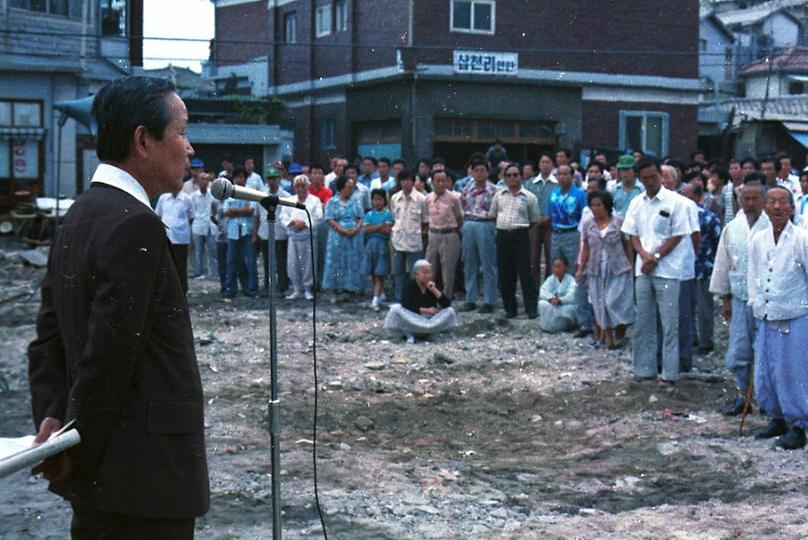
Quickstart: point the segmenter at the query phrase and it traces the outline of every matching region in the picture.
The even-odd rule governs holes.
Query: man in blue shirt
[[[551,261],[560,256],[564,257],[568,263],[568,272],[573,276],[577,270],[577,263],[580,239],[578,228],[584,209],[587,205],[587,198],[585,192],[572,184],[573,179],[571,167],[567,164],[559,165],[555,175],[559,186],[553,190],[547,205],[546,216],[550,218],[552,231],[551,242]]]
[[[713,295],[709,290],[709,286],[721,232],[721,224],[718,218],[704,203],[704,191],[700,181],[694,180],[685,185],[682,194],[698,204],[698,214],[700,230],[700,240],[698,249],[696,253],[695,268],[696,275],[695,288],[698,338],[699,346],[696,352],[700,354],[706,354],[713,350],[713,321],[714,302]]]
[[[379,177],[377,170],[378,166],[378,160],[372,156],[368,156],[363,159],[362,164],[363,174],[358,177],[358,183],[360,183],[367,188],[370,189],[373,180]]]
[[[226,287],[223,296],[233,298],[236,294],[240,269],[246,265],[246,283],[242,281],[245,296],[255,297],[258,293],[256,255],[252,242],[254,216],[257,212],[257,203],[233,198],[229,198],[224,202],[223,215],[227,218],[227,237],[228,241],[227,258],[227,270]],[[235,167],[233,173],[233,181],[236,185],[244,186],[246,182],[246,170],[241,167]]]

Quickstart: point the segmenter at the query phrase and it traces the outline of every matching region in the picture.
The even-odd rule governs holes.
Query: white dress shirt
[[[795,226],[789,221],[780,236],[779,241],[775,245],[773,228],[769,228],[758,232],[753,236],[749,250],[749,263],[747,276],[749,292],[749,304],[753,309],[756,318],[776,321],[793,319],[808,315],[808,230]]]
[[[748,220],[743,210],[739,210],[735,218],[727,224],[721,234],[716,254],[709,290],[712,293],[723,296],[730,295],[742,301],[748,301],[747,275],[749,259],[749,247],[752,237],[760,231],[768,229],[771,224],[766,214],[762,213],[752,227],[749,226]]]
[[[687,214],[690,231],[689,235],[680,242],[673,251],[680,251],[684,261],[681,280],[685,281],[690,280],[695,278],[695,266],[696,254],[692,239],[692,233],[700,232],[699,215],[699,209],[697,204],[690,199],[679,194],[674,193],[687,210]]]
[[[190,244],[191,238],[190,222],[194,217],[193,203],[188,195],[181,191],[175,196],[171,193],[165,193],[161,195],[155,207],[155,212],[161,217],[163,222],[168,228],[168,237],[172,244],[178,245],[185,244]]]
[[[259,225],[257,233],[262,240],[268,240],[269,235],[268,220],[268,214],[264,207],[259,204],[258,206],[259,216]],[[288,234],[285,226],[281,224],[280,219],[281,211],[283,207],[276,207],[275,238],[276,241],[288,239]],[[280,198],[289,198],[290,194],[283,189],[279,188],[277,192],[273,194],[276,195]],[[265,185],[264,189],[260,190],[269,193],[268,185]]]
[[[266,191],[265,187],[264,189],[265,184],[262,179],[261,176],[254,172],[249,175],[249,176],[246,180],[245,187],[256,190],[261,191]]]
[[[391,198],[390,209],[394,217],[394,223],[391,238],[394,249],[403,252],[418,252],[423,249],[421,232],[423,223],[428,223],[428,214],[425,203],[426,196],[413,188],[408,197],[402,189]]]
[[[279,220],[281,225],[285,227],[289,238],[296,241],[309,241],[308,219],[304,210],[294,208],[278,206],[280,211]],[[322,204],[319,198],[308,193],[304,203],[311,217],[311,225],[315,230],[323,221],[323,211]],[[301,220],[306,223],[306,228],[296,232],[290,226],[291,220]],[[295,203],[299,202],[297,195],[294,195],[287,199]]]
[[[651,199],[646,192],[633,198],[629,205],[621,231],[626,234],[638,237],[644,250],[654,254],[670,237],[683,236],[677,247],[660,260],[650,275],[654,277],[681,280],[684,273],[685,251],[681,245],[690,241],[691,228],[685,206],[677,195],[661,186],[656,195]],[[638,256],[635,267],[635,276],[641,276],[642,261]]]
[[[798,176],[789,173],[788,179],[784,179],[778,176],[777,181],[778,186],[785,187],[791,191],[795,199],[802,195],[802,191]]]
[[[108,185],[124,191],[145,205],[151,210],[153,210],[147,194],[140,183],[126,171],[112,165],[101,163],[97,168],[90,183],[96,183]]]
[[[203,195],[201,190],[195,192],[191,195],[191,199],[194,211],[194,220],[191,227],[191,231],[194,235],[207,236],[211,233],[211,216],[214,198],[208,189]]]

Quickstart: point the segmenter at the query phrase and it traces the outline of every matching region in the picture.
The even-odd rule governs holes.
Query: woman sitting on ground
[[[576,306],[575,297],[576,285],[574,277],[567,273],[568,264],[564,257],[556,257],[552,263],[552,275],[547,278],[540,289],[539,298],[540,327],[544,331],[550,333],[556,333],[574,330],[580,326],[576,316]]]
[[[408,344],[414,343],[415,335],[424,336],[439,333],[455,327],[458,323],[455,311],[450,306],[451,300],[438,289],[432,279],[432,267],[428,261],[422,259],[415,262],[413,266],[414,279],[411,279],[404,285],[401,304],[393,304],[385,319],[384,328],[392,333],[405,336]]]

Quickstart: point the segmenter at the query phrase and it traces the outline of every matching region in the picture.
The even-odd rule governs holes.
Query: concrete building
[[[732,149],[734,157],[742,157],[748,155],[759,157],[782,150],[790,153],[796,166],[803,167],[806,163],[806,150],[808,146],[808,48],[791,48],[773,57],[771,61],[761,60],[745,68],[739,75],[739,83],[744,97],[724,100],[719,103],[705,104],[699,114],[701,142],[705,148],[717,147],[717,137],[725,133],[732,133]]]
[[[86,97],[108,81],[126,74],[131,67],[142,64],[142,0],[0,0],[0,206],[12,204],[14,191],[24,190],[55,195],[57,145],[61,144],[60,189],[62,195],[71,197],[86,187],[96,162],[93,139],[83,127],[70,120],[63,126],[61,140],[57,136],[58,113],[53,109],[54,103]]]
[[[282,104],[248,95],[238,88],[238,80],[228,79],[232,86],[217,92],[210,80],[187,68],[170,65],[164,68],[144,70],[136,69],[134,74],[171,80],[187,106],[189,117],[188,138],[194,148],[195,156],[210,166],[218,167],[225,156],[229,156],[237,163],[243,163],[246,158],[254,159],[257,172],[263,176],[266,166],[291,157],[294,144],[293,133],[272,122],[282,116]]]
[[[471,152],[485,149],[497,137],[503,141],[513,159],[535,159],[541,150],[567,146],[576,152],[589,148],[639,148],[658,155],[686,155],[695,148],[699,84],[699,5],[696,0],[619,3],[585,0],[574,2],[540,2],[531,0],[212,0],[216,8],[216,30],[209,71],[219,88],[237,81],[239,87],[259,95],[265,92],[285,100],[295,121],[295,160],[327,163],[328,154],[401,156],[410,162],[422,156],[442,155],[455,167],[461,167]]]
[[[705,89],[704,101],[714,101],[720,99],[723,94],[736,94],[735,81],[735,36],[722,22],[712,9],[702,7],[700,11],[699,21],[699,75]]]
[[[740,69],[760,59],[771,55],[780,50],[797,46],[802,44],[803,26],[799,19],[789,10],[774,2],[767,2],[757,6],[717,13],[717,16],[726,27],[736,35],[736,66]]]

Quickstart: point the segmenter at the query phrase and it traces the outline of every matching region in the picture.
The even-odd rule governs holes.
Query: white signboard
[[[12,141],[12,155],[13,161],[14,177],[23,179],[32,178],[37,178],[39,175],[39,141],[31,140],[16,139]]]
[[[469,51],[455,50],[454,55],[453,69],[455,73],[462,74],[497,75],[510,76],[515,76],[518,72],[518,53]]]

